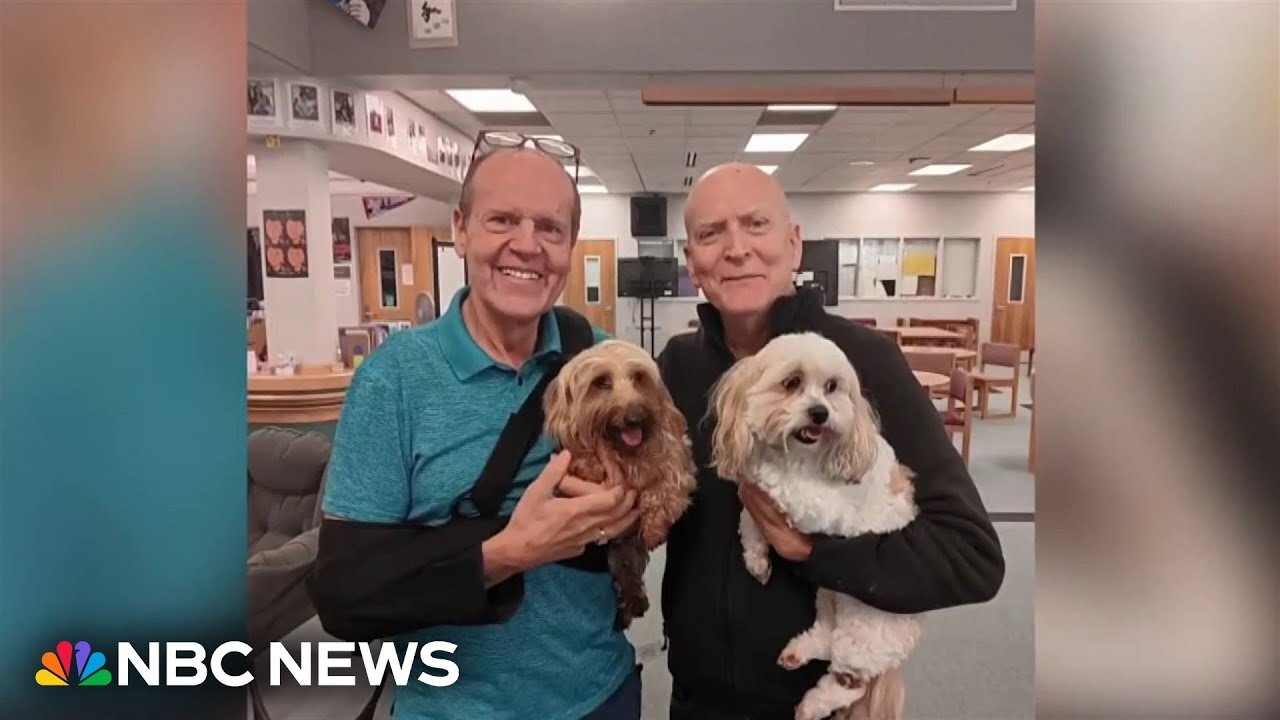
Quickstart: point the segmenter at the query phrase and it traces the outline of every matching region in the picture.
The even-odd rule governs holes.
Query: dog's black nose
[[[626,425],[634,426],[643,424],[646,418],[645,413],[640,410],[630,410],[625,413],[623,420]]]
[[[812,405],[807,410],[808,416],[812,423],[820,425],[825,423],[829,416],[829,412],[825,405]]]

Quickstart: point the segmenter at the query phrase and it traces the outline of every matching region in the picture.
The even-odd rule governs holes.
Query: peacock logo
[[[36,684],[43,686],[68,686],[73,685],[96,686],[106,686],[112,683],[112,674],[105,666],[106,660],[102,652],[94,652],[87,641],[76,642],[73,649],[72,642],[60,641],[52,652],[45,652],[42,657],[42,667],[35,675]],[[71,673],[71,662],[74,651],[76,673]]]

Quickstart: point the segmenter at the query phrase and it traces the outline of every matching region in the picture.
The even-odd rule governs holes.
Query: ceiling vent
[[[697,152],[687,152],[685,160],[685,168],[691,168],[696,167],[697,161]]]

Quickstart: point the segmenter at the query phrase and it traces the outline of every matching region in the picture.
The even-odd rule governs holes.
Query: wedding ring
[[[607,539],[606,534],[603,528],[599,528],[598,531],[599,536],[596,542],[599,545],[603,545],[607,543]]]

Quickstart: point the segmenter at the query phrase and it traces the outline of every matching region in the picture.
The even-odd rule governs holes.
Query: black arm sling
[[[438,527],[411,523],[371,523],[325,518],[321,526],[318,559],[308,587],[325,630],[343,640],[368,641],[440,625],[489,624],[506,620],[523,597],[523,579],[520,574],[485,589],[480,544],[504,528],[509,518],[499,514],[519,467],[541,433],[544,420],[542,395],[568,358],[595,344],[591,326],[581,315],[557,306],[554,313],[561,337],[562,353],[519,409],[511,415],[470,493],[454,503],[451,519]],[[579,556],[560,563],[585,571],[608,572],[606,548],[592,544]],[[475,512],[464,514],[461,507],[468,498]]]

